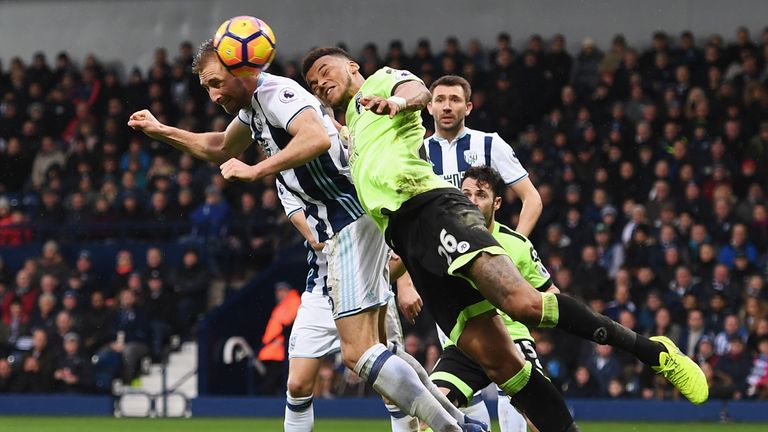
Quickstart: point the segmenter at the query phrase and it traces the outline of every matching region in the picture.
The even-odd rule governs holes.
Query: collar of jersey
[[[436,140],[442,144],[443,143],[451,144],[456,142],[460,139],[469,134],[470,130],[469,128],[465,127],[464,128],[460,134],[456,136],[454,140],[449,142],[447,139],[440,137],[437,133],[433,134],[432,138]]]

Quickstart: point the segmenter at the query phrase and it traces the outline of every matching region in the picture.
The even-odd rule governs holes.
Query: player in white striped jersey
[[[312,397],[322,358],[340,350],[339,335],[334,323],[326,285],[328,272],[323,243],[318,243],[305,215],[306,209],[296,197],[281,184],[277,182],[278,195],[288,218],[305,239],[309,269],[305,290],[301,297],[301,303],[289,337],[288,351],[290,363],[288,381],[294,397]],[[311,405],[295,405],[288,403],[285,410],[285,430],[312,430],[314,423],[314,412]],[[388,342],[403,345],[402,330],[393,297],[389,300],[386,319],[386,330]],[[402,412],[395,405],[385,404],[390,413],[393,432],[411,432],[418,428],[418,420]]]
[[[464,430],[469,420],[450,403],[431,381],[421,365],[396,345],[387,346],[384,326],[388,301],[392,295],[389,284],[388,249],[380,232],[369,216],[365,215],[349,178],[346,155],[333,122],[323,109],[318,100],[293,80],[259,71],[248,77],[235,77],[219,63],[210,40],[201,46],[193,66],[210,98],[231,114],[237,114],[224,132],[194,133],[161,124],[147,109],[131,114],[128,125],[198,158],[219,163],[222,174],[226,180],[255,181],[269,175],[276,175],[279,182],[302,202],[309,227],[317,243],[324,243],[328,269],[327,284],[333,317],[341,340],[342,354],[345,365],[373,384],[374,388],[408,414],[452,425],[445,430]],[[254,141],[260,145],[267,158],[252,167],[236,158]],[[312,396],[294,397],[289,383],[287,404],[304,410],[312,406]],[[310,430],[303,421],[301,428],[285,428],[290,431]]]
[[[470,85],[463,77],[448,75],[437,79],[431,86],[432,99],[427,108],[435,120],[435,134],[425,139],[424,144],[427,154],[435,172],[458,188],[464,173],[471,166],[486,165],[492,167],[498,171],[507,185],[512,188],[523,204],[518,223],[514,230],[529,237],[542,210],[541,198],[512,149],[498,134],[473,130],[465,127],[465,117],[471,113],[472,107]]]

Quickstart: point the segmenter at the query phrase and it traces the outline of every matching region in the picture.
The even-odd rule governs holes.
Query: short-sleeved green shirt
[[[386,230],[388,219],[387,215],[399,209],[404,202],[421,193],[438,188],[451,187],[449,183],[436,176],[430,163],[418,157],[425,132],[419,111],[403,111],[391,118],[368,111],[359,103],[362,96],[378,96],[384,98],[392,96],[398,85],[410,81],[422,81],[408,71],[384,67],[368,77],[346,109],[346,122],[350,132],[350,168],[360,202],[382,232]]]
[[[533,245],[528,238],[495,221],[492,236],[499,242],[525,279],[537,290],[544,291],[552,285],[551,277],[538,255]],[[502,311],[497,310],[504,321],[509,333],[513,340],[525,339],[533,340],[527,327],[523,324],[513,320]]]

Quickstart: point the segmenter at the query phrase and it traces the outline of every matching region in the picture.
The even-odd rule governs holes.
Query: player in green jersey
[[[438,323],[463,352],[470,355],[541,431],[578,431],[560,393],[540,373],[532,373],[532,364],[523,360],[516,351],[496,310],[500,310],[529,326],[555,327],[598,343],[614,345],[629,351],[671,381],[693,403],[702,403],[708,398],[708,390],[703,372],[670,341],[664,337],[645,338],[601,315],[596,314],[575,299],[559,294],[538,292],[522,277],[504,250],[486,228],[481,213],[463,194],[433,174],[430,165],[418,156],[424,133],[419,113],[432,97],[422,81],[409,72],[383,67],[366,80],[361,74],[359,65],[343,50],[336,48],[317,48],[304,58],[302,72],[313,93],[328,106],[346,109],[346,123],[350,130],[350,166],[361,204],[385,235],[389,244],[402,259],[416,287]]]
[[[461,184],[461,191],[477,206],[484,217],[488,229],[504,249],[524,278],[540,292],[559,292],[529,239],[494,220],[496,210],[500,207],[505,186],[504,182],[496,170],[487,166],[478,166],[467,169]],[[481,368],[457,348],[450,340],[445,340],[443,352],[431,375],[432,379],[454,404],[464,409],[467,414],[481,420],[489,418],[486,407],[478,393],[492,382]],[[502,311],[498,311],[505,324],[509,335],[526,361],[530,362],[537,371],[543,374],[543,369],[536,352],[534,340],[526,326],[512,319]],[[502,432],[526,432],[527,426],[525,418],[507,403],[507,397],[500,391],[498,402],[499,421]]]

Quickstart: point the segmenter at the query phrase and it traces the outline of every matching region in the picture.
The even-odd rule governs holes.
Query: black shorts
[[[438,386],[449,390],[447,397],[453,403],[458,402],[459,407],[466,407],[472,400],[473,395],[492,383],[481,367],[455,346],[451,345],[445,348],[440,358],[430,376],[431,380]],[[542,367],[535,350],[535,342],[527,339],[514,340],[516,346],[526,361],[530,361],[535,369],[544,375]]]
[[[481,252],[506,255],[504,251],[485,226],[485,219],[476,206],[456,188],[443,188],[422,193],[405,202],[397,211],[390,215],[386,238],[388,243],[401,258],[426,306],[440,327],[452,340],[456,341],[468,319],[495,309],[475,288],[469,280],[461,276],[461,269],[468,264]]]

